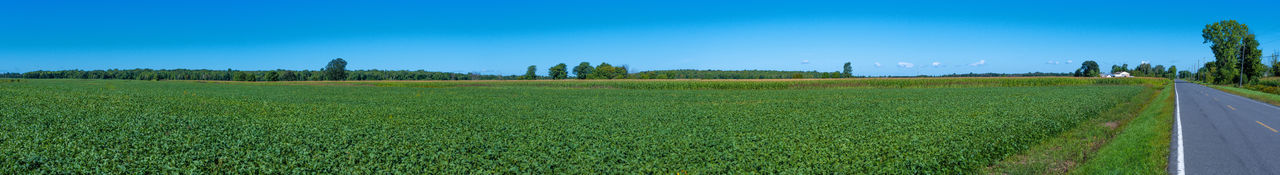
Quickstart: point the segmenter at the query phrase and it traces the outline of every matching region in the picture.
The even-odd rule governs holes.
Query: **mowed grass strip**
[[[1158,86],[1145,90],[1141,94],[1130,97],[1126,102],[1117,104],[1101,114],[1086,120],[1076,127],[1035,145],[1023,152],[1011,156],[983,170],[983,174],[1066,174],[1082,165],[1086,162],[1100,156],[1111,156],[1097,151],[1105,147],[1111,147],[1115,138],[1123,132],[1130,132],[1130,123],[1152,105],[1162,89],[1172,89],[1171,83],[1164,86]],[[1131,167],[1131,169],[1154,168],[1164,168],[1154,165],[1149,167]],[[1162,148],[1150,151],[1168,150]],[[1159,139],[1154,137],[1142,139]]]
[[[1068,86],[953,88],[893,88],[766,90],[705,90],[570,88],[515,86],[496,88],[423,88],[351,86],[249,86],[234,84],[98,80],[28,80],[0,85],[0,161],[0,173],[232,172],[237,173],[570,173],[687,173],[698,174],[745,172],[778,173],[845,172],[883,174],[948,174],[971,173],[1060,133],[1144,91],[1145,86]]]
[[[1142,111],[1136,118],[1131,121],[1112,143],[1108,144],[1098,151],[1097,155],[1090,159],[1082,166],[1072,171],[1071,174],[1165,174],[1170,152],[1170,141],[1174,122],[1176,103],[1173,85],[1167,85]]]

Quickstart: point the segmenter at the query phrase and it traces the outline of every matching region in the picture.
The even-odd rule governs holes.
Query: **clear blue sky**
[[[541,76],[555,63],[602,62],[630,66],[634,71],[673,69],[741,69],[838,71],[844,62],[853,62],[856,75],[904,75],[985,72],[1015,73],[1036,71],[1069,73],[1085,60],[1098,60],[1105,70],[1113,64],[1137,64],[1144,61],[1190,69],[1202,58],[1213,58],[1199,34],[1205,24],[1233,18],[1251,26],[1268,54],[1280,48],[1280,4],[1276,1],[1063,1],[1059,2],[1017,1],[984,1],[972,2],[932,1],[856,2],[840,1],[664,1],[312,1],[67,1],[0,1],[0,73],[39,70],[131,68],[177,69],[319,69],[330,59],[340,57],[349,60],[349,69],[379,69],[522,74],[528,65],[537,65]]]

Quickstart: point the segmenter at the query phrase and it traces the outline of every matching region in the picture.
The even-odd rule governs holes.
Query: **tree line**
[[[1117,65],[1113,65],[1111,69],[1113,73],[1124,72],[1129,72],[1131,76],[1140,77],[1157,77],[1168,78],[1172,79],[1176,77],[1178,72],[1179,72],[1176,66],[1170,66],[1166,69],[1164,65],[1157,65],[1153,67],[1150,63],[1142,63],[1133,69],[1129,69],[1127,64]]]
[[[1126,72],[1130,73],[1130,76],[1139,77],[1156,77],[1173,79],[1179,77],[1181,72],[1182,75],[1189,75],[1190,71],[1179,71],[1176,66],[1170,66],[1167,68],[1163,65],[1157,65],[1153,67],[1150,63],[1142,63],[1133,69],[1129,69],[1129,64],[1115,65],[1111,67],[1110,72],[1102,72],[1098,64],[1094,61],[1089,60],[1082,63],[1081,67],[1076,70],[1072,75],[1078,77],[1099,77],[1105,74],[1114,74],[1122,72]]]
[[[567,64],[563,63],[558,64],[548,69],[548,76],[544,77],[536,76],[537,68],[535,64],[528,67],[526,73],[520,77],[520,79],[531,80],[540,78],[558,80],[559,79],[568,79],[571,71],[574,79],[772,79],[795,78],[847,78],[852,77],[852,66],[850,62],[845,63],[842,72],[795,71],[746,70],[735,71],[719,70],[695,70],[689,69],[645,71],[633,73],[630,72],[628,66],[615,66],[603,62],[593,67],[589,62],[581,62],[571,70],[567,69]]]
[[[959,74],[955,74],[941,75],[936,77],[1051,77],[1072,76],[1072,73],[1063,73],[1041,72],[1029,72],[1027,73],[975,73]]]
[[[347,62],[340,57],[331,61],[324,67],[319,70],[268,70],[260,71],[189,69],[116,69],[87,71],[83,70],[37,71],[22,73],[8,73],[0,74],[0,78],[20,78],[43,79],[61,78],[94,79],[166,80],[210,80],[233,81],[323,81],[364,80],[526,80],[549,79],[553,80],[568,79],[777,79],[800,78],[859,78],[867,76],[853,76],[851,62],[846,62],[840,71],[825,72],[817,71],[736,70],[697,70],[689,69],[644,71],[631,73],[628,66],[615,66],[608,63],[593,65],[588,62],[582,62],[570,69],[567,64],[561,63],[548,68],[547,76],[537,76],[537,65],[530,65],[524,75],[485,75],[477,73],[463,73],[437,72],[421,70],[412,71],[404,70],[346,70]],[[1083,67],[1075,73],[1045,73],[1041,72],[1023,73],[975,73],[932,76],[880,76],[883,77],[1020,77],[1043,76],[1075,76],[1096,77],[1100,74],[1094,61],[1086,61]],[[1166,75],[1163,66],[1156,66],[1152,74]],[[1139,75],[1148,75],[1147,71],[1142,71]],[[1139,70],[1148,70],[1142,65]]]
[[[415,71],[403,70],[345,70],[346,61],[339,58],[333,60],[325,67],[318,71],[310,70],[275,70],[255,71],[192,69],[123,69],[89,70],[34,71],[23,73],[7,73],[2,75],[7,78],[54,79],[72,78],[79,79],[117,79],[140,80],[210,80],[233,81],[327,81],[356,80],[493,80],[516,79],[516,76],[484,75],[477,73],[461,73],[439,72],[420,70]]]
[[[107,70],[71,70],[49,71],[34,71],[23,73],[16,73],[4,74],[1,78],[57,79],[115,79],[138,80],[204,80],[227,81],[316,81],[353,80],[510,80],[518,78],[511,76],[487,75],[476,73],[462,73],[436,72],[421,70],[412,71],[406,70],[353,70],[347,71],[347,77],[340,79],[325,77],[322,71],[306,70],[276,70],[254,71],[230,70],[184,69],[111,69]]]

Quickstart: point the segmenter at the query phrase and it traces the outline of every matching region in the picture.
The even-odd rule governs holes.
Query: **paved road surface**
[[[1280,174],[1280,130],[1280,107],[1267,104],[1193,83],[1178,80],[1175,85],[1178,98],[1177,119],[1171,144],[1170,171],[1177,175],[1180,162],[1184,174]],[[1180,152],[1183,157],[1179,158]]]

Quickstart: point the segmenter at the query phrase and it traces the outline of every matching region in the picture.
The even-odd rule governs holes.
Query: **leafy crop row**
[[[355,86],[248,86],[236,84],[102,80],[30,80],[0,85],[0,174],[27,173],[181,173],[186,172],[275,173],[538,173],[610,174],[617,173],[687,173],[697,174],[745,172],[796,173],[843,172],[885,174],[945,174],[970,173],[1058,133],[1144,90],[1145,86],[992,86],[941,88],[821,88],[786,90],[702,90],[579,88],[548,88],[534,85],[502,86],[495,88],[427,88]],[[565,83],[572,87],[597,85],[658,87],[677,86],[678,81],[653,83],[638,81],[586,81]],[[1076,80],[986,79],[978,82],[1009,80],[1019,84]],[[870,84],[885,83],[919,84],[914,78],[866,81]],[[725,86],[757,86],[747,82],[732,82]],[[691,87],[715,87],[697,83]]]

